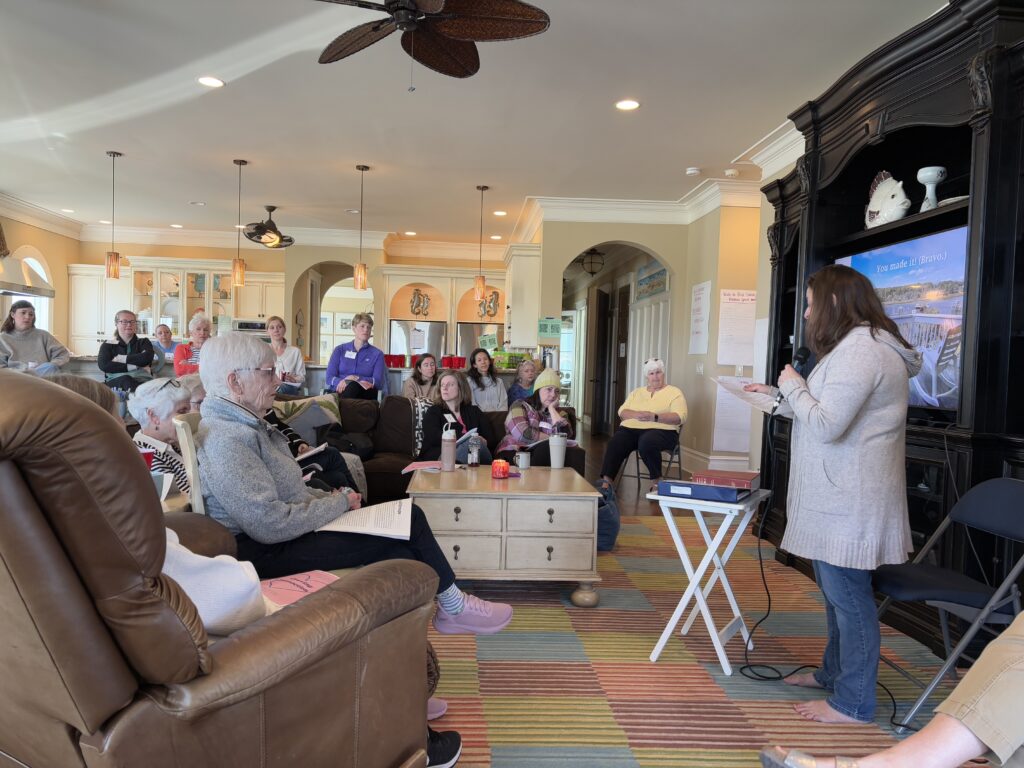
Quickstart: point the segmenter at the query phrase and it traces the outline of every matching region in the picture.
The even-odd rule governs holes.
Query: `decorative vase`
[[[917,174],[917,181],[926,187],[926,191],[925,198],[922,203],[920,209],[921,213],[934,209],[937,205],[937,196],[936,191],[937,185],[947,178],[947,173],[946,168],[939,166],[929,166],[920,168]]]

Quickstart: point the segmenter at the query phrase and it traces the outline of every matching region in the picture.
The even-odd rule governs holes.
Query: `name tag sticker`
[[[349,359],[355,359],[356,357],[356,352],[354,351],[346,351],[345,353],[345,357]]]
[[[452,423],[455,422],[455,417],[451,414],[445,414],[445,418],[448,423]]]
[[[169,362],[173,362],[174,360],[174,353],[172,352],[168,352],[164,354],[165,360],[165,361]]]

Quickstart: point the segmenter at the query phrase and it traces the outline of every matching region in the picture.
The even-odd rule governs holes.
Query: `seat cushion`
[[[873,577],[874,588],[879,592],[900,601],[913,602],[938,601],[958,604],[978,609],[983,608],[995,593],[995,589],[959,573],[933,565],[924,563],[919,564],[906,563],[898,565],[883,565],[875,571]],[[1013,605],[1009,604],[997,609],[999,613],[1013,614]]]
[[[364,467],[370,503],[375,503],[404,498],[408,486],[413,474],[402,475],[401,470],[413,460],[407,455],[389,452],[375,454],[373,458],[364,462]]]

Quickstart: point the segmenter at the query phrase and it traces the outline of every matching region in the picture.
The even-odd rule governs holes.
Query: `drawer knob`
[[[547,508],[547,513],[549,517],[549,524],[553,524],[553,519],[555,511],[553,508]]]
[[[550,545],[546,547],[547,553],[547,560],[550,561],[552,560],[552,555],[554,548],[554,547]]]
[[[453,546],[454,557],[453,559],[457,561],[459,558],[459,554],[461,547],[457,544]],[[550,556],[549,554],[549,558],[550,560]]]
[[[462,511],[460,506],[455,506],[453,510],[455,522],[459,522],[461,511]]]

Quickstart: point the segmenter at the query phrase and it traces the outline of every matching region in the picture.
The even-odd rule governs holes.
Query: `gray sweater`
[[[53,335],[42,329],[32,328],[24,331],[14,331],[7,333],[0,333],[0,368],[5,368],[14,363],[44,363],[49,362],[59,366],[65,365],[70,360],[70,352]]]
[[[302,480],[303,472],[290,452],[287,439],[281,432],[245,407],[219,397],[207,396],[201,407],[202,418],[197,438],[197,450],[201,488],[208,515],[227,527],[234,534],[244,533],[263,544],[285,542],[314,531],[349,510],[346,494],[330,494],[307,487]]]
[[[912,549],[907,508],[905,464],[905,432],[910,380],[921,369],[920,353],[905,348],[889,334],[881,331],[874,339],[866,326],[852,330],[831,352],[822,358],[805,381],[788,381],[780,388],[794,412],[786,529],[781,548],[791,553],[842,567],[872,570],[883,564],[904,562]]]

